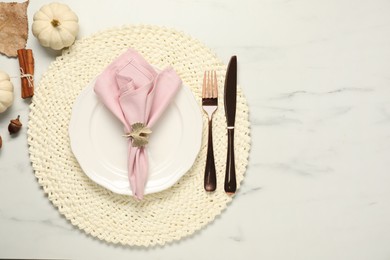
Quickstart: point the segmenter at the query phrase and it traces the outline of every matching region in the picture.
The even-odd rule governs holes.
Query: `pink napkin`
[[[143,123],[150,129],[169,104],[183,83],[171,66],[158,73],[136,50],[129,49],[110,64],[97,78],[94,89],[100,100],[124,125],[124,134],[129,134],[132,130],[132,125],[136,123]],[[145,186],[148,178],[148,162],[146,146],[134,147],[130,137],[128,140],[128,173],[131,189],[135,197],[139,199],[143,198]]]

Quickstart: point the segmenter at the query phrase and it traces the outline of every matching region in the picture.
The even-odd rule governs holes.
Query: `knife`
[[[235,169],[234,146],[234,131],[236,108],[237,80],[237,56],[232,56],[230,60],[228,65],[225,79],[224,94],[224,102],[225,114],[227,121],[227,134],[228,138],[226,167],[224,188],[226,193],[230,194],[234,194],[236,190],[236,174]]]

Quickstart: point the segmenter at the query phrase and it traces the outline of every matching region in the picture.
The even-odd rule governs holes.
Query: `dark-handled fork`
[[[217,80],[215,71],[206,71],[204,74],[203,84],[202,91],[202,106],[204,110],[208,116],[208,143],[206,163],[205,169],[204,182],[204,189],[207,191],[215,191],[216,187],[216,172],[214,156],[213,148],[212,125],[212,117],[218,106],[218,91]]]

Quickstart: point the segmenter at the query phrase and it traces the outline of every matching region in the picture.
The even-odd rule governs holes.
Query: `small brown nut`
[[[20,116],[18,115],[19,116],[15,119],[11,120],[8,126],[8,130],[11,135],[16,133],[21,129],[22,125],[22,124],[19,120]]]

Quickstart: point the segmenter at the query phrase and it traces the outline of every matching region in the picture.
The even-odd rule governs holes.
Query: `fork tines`
[[[205,71],[204,75],[202,93],[202,104],[205,105],[216,105],[218,96],[218,89],[217,82],[216,71]]]

